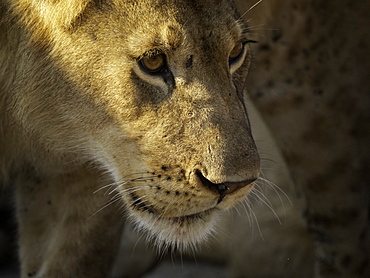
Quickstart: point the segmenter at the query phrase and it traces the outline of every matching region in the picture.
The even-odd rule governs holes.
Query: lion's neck
[[[13,61],[18,61],[17,56],[23,55],[19,47],[20,34],[17,28],[15,28],[11,20],[6,20],[4,10],[0,8],[0,19],[1,17],[0,30],[6,30],[1,32],[0,33],[0,182],[6,182],[9,177],[14,170],[20,166],[15,162],[22,159],[18,159],[23,157],[21,143],[18,139],[20,132],[17,127],[18,125],[12,116],[10,110],[17,110],[17,106],[12,98],[14,97],[14,81],[17,74],[17,69],[21,66]]]

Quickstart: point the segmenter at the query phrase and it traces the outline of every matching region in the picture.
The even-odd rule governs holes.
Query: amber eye
[[[159,54],[159,55],[144,57],[139,61],[139,62],[141,66],[147,73],[151,74],[155,74],[159,73],[163,71],[165,67],[165,58],[164,54]]]
[[[229,55],[229,64],[231,64],[239,60],[242,55],[243,55],[244,51],[244,45],[243,43],[239,43],[233,48]]]

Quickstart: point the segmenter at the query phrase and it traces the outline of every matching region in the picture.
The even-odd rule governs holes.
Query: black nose
[[[256,178],[251,179],[238,182],[228,182],[217,184],[214,183],[209,180],[203,176],[203,174],[198,170],[197,169],[196,173],[203,185],[207,187],[213,191],[216,191],[220,196],[218,203],[220,203],[225,196],[234,192],[250,184],[256,180]]]

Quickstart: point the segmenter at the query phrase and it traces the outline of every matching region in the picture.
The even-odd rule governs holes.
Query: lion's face
[[[50,35],[53,52],[49,56],[58,79],[41,84],[50,100],[45,111],[52,111],[48,134],[47,146],[59,150],[63,148],[75,153],[81,160],[96,161],[113,176],[117,190],[124,200],[130,216],[142,227],[148,230],[162,241],[185,246],[201,240],[212,228],[216,210],[229,208],[245,197],[259,173],[259,159],[251,133],[242,93],[250,58],[247,32],[228,1],[208,1],[213,3],[196,4],[191,1],[170,1],[152,1],[149,7],[139,1],[117,1],[113,3],[102,2],[100,6],[89,4],[81,15],[75,18],[68,28],[61,26],[59,31]],[[59,132],[54,136],[53,129],[64,129],[62,140]]]

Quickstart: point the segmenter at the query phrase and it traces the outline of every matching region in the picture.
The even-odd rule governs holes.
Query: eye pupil
[[[159,72],[163,70],[165,65],[165,59],[163,54],[158,55],[145,57],[140,60],[140,64],[144,70],[151,74],[154,74]]]

